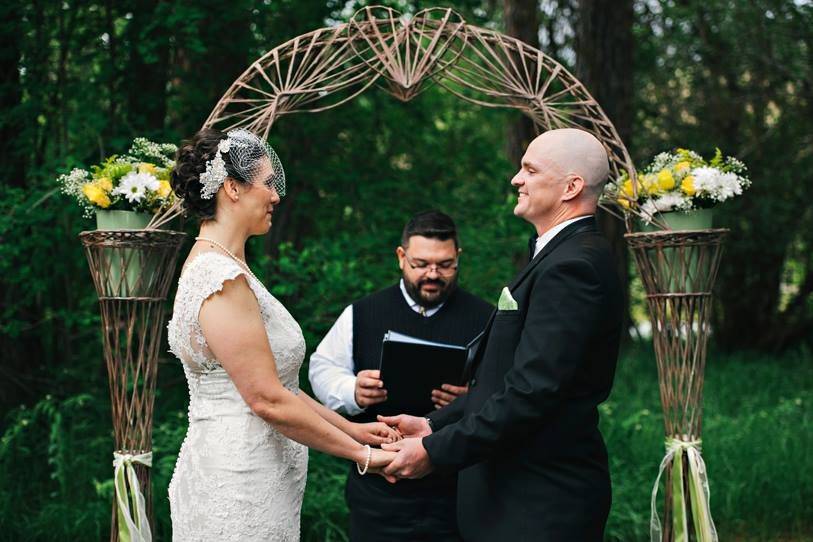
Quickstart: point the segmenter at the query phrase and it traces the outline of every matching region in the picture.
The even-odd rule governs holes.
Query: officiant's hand
[[[425,436],[431,434],[432,430],[426,418],[407,415],[401,415],[385,417],[380,415],[377,417],[378,421],[396,429],[401,434],[403,438],[416,438]]]
[[[458,397],[468,392],[468,386],[458,386],[450,384],[443,384],[440,390],[436,389],[432,390],[431,397],[436,409],[438,409],[446,406]]]
[[[363,408],[386,401],[387,396],[387,391],[383,386],[383,382],[380,378],[380,370],[362,370],[357,374],[354,393],[354,397],[356,402],[359,407]]]
[[[414,479],[423,477],[430,473],[433,469],[430,459],[422,443],[422,439],[418,438],[408,438],[395,443],[382,445],[383,450],[399,452],[393,460],[384,468],[382,474],[389,482],[393,483],[400,478]]]
[[[399,432],[386,424],[381,422],[371,422],[369,423],[353,423],[351,427],[350,435],[353,439],[362,444],[368,444],[374,446],[395,442],[402,438]]]

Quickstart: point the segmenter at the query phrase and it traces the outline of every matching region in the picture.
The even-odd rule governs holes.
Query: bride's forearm
[[[345,433],[350,434],[351,432],[353,423],[348,420],[343,416],[336,412],[328,408],[315,399],[311,397],[306,393],[300,389],[300,393],[296,396],[317,413],[322,418]]]
[[[328,454],[362,463],[366,460],[367,448],[360,444],[341,430],[324,419],[307,403],[307,399],[302,399],[295,394],[287,390],[283,390],[272,400],[261,400],[251,405],[252,411],[269,423],[282,434],[295,441]]]

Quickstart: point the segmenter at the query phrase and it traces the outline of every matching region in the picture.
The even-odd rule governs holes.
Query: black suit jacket
[[[566,226],[520,273],[508,287],[518,304],[518,311],[495,311],[486,327],[486,333],[470,369],[470,392],[445,408],[430,415],[435,431],[422,441],[436,470],[460,470],[458,481],[458,522],[465,541],[601,541],[611,499],[607,454],[598,426],[597,406],[609,396],[615,370],[622,322],[622,294],[608,242],[598,231],[591,216]]]

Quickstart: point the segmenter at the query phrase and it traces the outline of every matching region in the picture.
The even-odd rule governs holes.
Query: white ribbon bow
[[[133,455],[117,451],[113,453],[114,481],[118,512],[119,530],[119,538],[121,542],[152,542],[151,532],[146,510],[146,505],[133,464],[138,463],[148,467],[152,467],[152,452]]]
[[[693,521],[696,538],[700,542],[718,542],[717,532],[711,517],[709,504],[710,496],[705,464],[700,453],[701,441],[685,441],[670,437],[666,441],[666,454],[661,463],[651,496],[650,542],[661,542],[662,538],[661,524],[657,511],[657,496],[660,480],[668,465],[672,461],[673,485],[673,538],[675,542],[689,542],[683,481],[683,467],[682,454],[686,454],[688,465],[688,483]]]

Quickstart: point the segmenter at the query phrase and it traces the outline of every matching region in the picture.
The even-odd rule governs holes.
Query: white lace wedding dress
[[[306,350],[301,328],[280,302],[230,258],[214,251],[198,254],[188,265],[179,280],[172,318],[167,326],[170,350],[182,361],[189,388],[188,431],[181,448],[169,488],[169,497],[174,541],[275,541],[298,541],[300,531],[300,511],[307,474],[307,448],[285,437],[250,410],[228,375],[209,350],[198,321],[198,314],[203,301],[223,287],[224,282],[243,274],[257,298],[281,382],[290,390],[298,394],[298,373]]]

